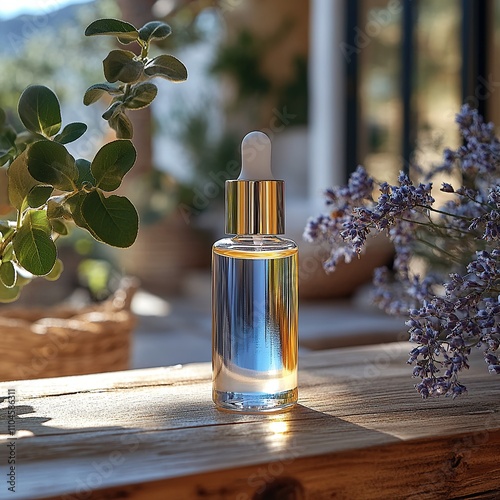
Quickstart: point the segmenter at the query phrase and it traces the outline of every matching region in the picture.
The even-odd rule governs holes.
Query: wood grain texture
[[[11,387],[16,389],[17,493],[9,493],[0,482],[0,498],[29,499],[42,498],[91,499],[129,498],[134,499],[291,499],[295,498],[382,499],[500,498],[500,379],[488,375],[482,357],[473,358],[471,369],[463,375],[470,394],[462,398],[422,401],[414,391],[409,367],[405,363],[410,346],[403,343],[315,352],[300,357],[300,405],[288,413],[267,416],[230,414],[217,411],[211,401],[210,365],[202,364],[0,384],[0,402]],[[0,403],[0,440],[9,441],[5,422],[7,400]],[[5,443],[0,443],[0,472],[3,478],[6,468]]]

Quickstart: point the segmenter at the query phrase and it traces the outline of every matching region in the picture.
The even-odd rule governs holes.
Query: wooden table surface
[[[0,454],[0,499],[62,498],[66,499],[117,498],[157,500],[208,499],[399,499],[500,498],[500,378],[488,374],[482,357],[476,357],[463,377],[470,394],[461,398],[422,401],[414,389],[407,360],[408,342],[316,352],[300,357],[300,404],[288,413],[264,416],[231,414],[217,411],[211,401],[210,365],[200,364],[0,384],[1,447]],[[15,493],[7,490],[7,454],[12,438],[7,434],[8,389],[16,389]]]

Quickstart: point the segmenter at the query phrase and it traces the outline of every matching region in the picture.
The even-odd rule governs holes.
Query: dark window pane
[[[458,147],[459,137],[454,122],[455,114],[459,111],[461,103],[461,48],[460,44],[461,22],[461,0],[444,0],[437,2],[433,0],[420,0],[418,5],[416,39],[415,37],[416,68],[415,72],[416,82],[413,102],[417,123],[415,159],[421,166],[428,167],[433,163],[439,163],[442,158],[443,147]]]
[[[360,52],[359,57],[359,107],[358,144],[360,161],[376,178],[395,180],[402,165],[401,158],[401,101],[400,96],[401,62],[400,52],[401,46],[401,3],[384,0],[362,0],[360,4],[359,21]],[[390,7],[394,5],[400,8]]]
[[[487,105],[488,113],[488,119],[494,122],[500,131],[500,0],[492,0],[490,6],[492,13],[490,17],[489,33],[491,34],[491,39],[489,44],[488,59],[488,74],[487,79],[490,93]]]

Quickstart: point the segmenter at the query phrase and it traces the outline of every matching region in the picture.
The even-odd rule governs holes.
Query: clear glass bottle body
[[[297,288],[298,260],[297,245],[291,240],[275,236],[245,235],[220,240],[214,244],[212,258],[213,400],[220,409],[248,412],[264,412],[279,411],[294,405],[297,400],[298,322],[298,292]]]

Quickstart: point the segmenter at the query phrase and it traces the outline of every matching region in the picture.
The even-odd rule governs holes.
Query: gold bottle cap
[[[261,132],[251,132],[245,136],[242,142],[242,169],[238,180],[226,180],[225,187],[226,216],[225,233],[230,234],[261,234],[265,235],[284,234],[284,181],[274,179],[271,170],[271,142],[267,135]]]

